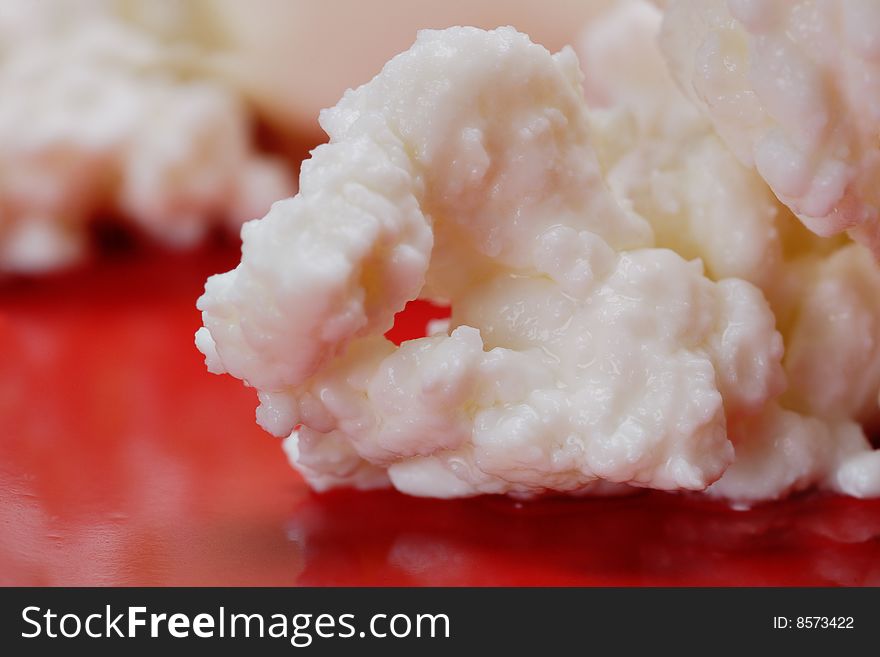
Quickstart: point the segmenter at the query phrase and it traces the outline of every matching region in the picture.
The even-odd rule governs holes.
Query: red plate
[[[880,585],[880,503],[823,496],[802,497],[741,513],[698,497],[652,494],[609,500],[548,500],[525,504],[494,498],[451,501],[412,499],[392,492],[312,494],[286,462],[278,443],[254,424],[255,395],[233,378],[208,375],[191,337],[200,322],[194,304],[207,274],[233,266],[238,255],[227,248],[186,255],[137,254],[106,260],[77,272],[42,280],[6,282],[0,289],[0,583],[10,585],[249,585],[826,585]],[[418,330],[436,309],[417,305],[394,337]]]

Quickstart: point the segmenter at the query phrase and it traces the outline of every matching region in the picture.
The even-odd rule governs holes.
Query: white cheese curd
[[[251,141],[249,114],[236,92],[199,74],[196,51],[164,42],[115,14],[107,2],[78,3],[15,0],[4,3],[0,16],[0,202],[0,270],[37,271],[63,266],[83,254],[87,224],[99,215],[120,216],[148,234],[171,245],[188,245],[199,239],[213,223],[226,223],[236,231],[242,222],[265,213],[271,202],[293,192],[295,182],[284,164],[257,152]]]
[[[790,384],[784,398],[787,405],[794,409],[832,419],[853,419],[876,430],[880,424],[880,406],[877,401],[880,388],[880,265],[866,249],[856,244],[850,244],[824,257],[806,258],[799,272],[800,284],[796,291],[796,318],[786,330],[785,368],[789,375]]]
[[[657,43],[662,17],[660,10],[647,2],[624,2],[590,24],[579,42],[579,53],[585,73],[585,89],[599,158],[613,193],[651,223],[657,244],[672,249],[687,258],[701,258],[711,278],[739,277],[768,289],[768,283],[777,277],[782,254],[781,234],[776,225],[779,206],[758,174],[741,165],[716,135],[710,122],[678,91],[665,66]]]
[[[876,459],[858,423],[876,426],[880,409],[877,402],[880,386],[880,266],[864,246],[812,236],[779,204],[757,172],[738,162],[713,131],[711,122],[696,112],[667,75],[657,43],[663,14],[646,2],[624,3],[588,26],[580,45],[587,96],[598,109],[590,112],[600,159],[614,193],[652,223],[658,245],[671,248],[687,257],[702,259],[711,278],[738,276],[759,285],[771,303],[786,344],[785,367],[790,385],[780,402],[744,420],[729,418],[730,435],[737,459],[710,492],[743,503],[775,498],[814,485],[860,495],[877,489]],[[871,485],[859,486],[851,483],[860,476]]]
[[[817,485],[836,492],[857,497],[880,497],[880,451],[872,450],[860,426],[849,420],[829,421],[797,413],[771,402],[762,413],[731,423],[730,436],[735,445],[736,459],[720,480],[709,487],[708,494],[732,500],[746,506],[756,502],[770,500]]]
[[[781,339],[761,291],[739,278],[711,282],[699,261],[687,261],[671,250],[654,248],[649,223],[617,202],[607,185],[595,154],[576,58],[570,48],[553,55],[511,28],[422,31],[411,49],[391,60],[378,76],[320,115],[330,139],[303,165],[298,196],[275,204],[265,218],[244,225],[242,259],[237,269],[210,278],[198,303],[205,322],[196,339],[212,372],[228,372],[259,389],[259,424],[285,440],[293,463],[315,487],[392,485],[410,494],[446,497],[500,492],[523,496],[549,491],[580,493],[615,483],[674,490],[702,490],[719,479],[734,457],[726,424],[758,412],[784,389]],[[398,349],[381,336],[407,301],[420,296],[452,302],[451,333],[404,342]]]
[[[845,230],[880,256],[880,143],[877,138],[880,127],[880,4],[873,0],[672,0],[666,10],[661,44],[673,74],[696,103],[708,114],[721,137],[744,165],[754,166],[779,198],[813,231],[825,237]]]
[[[451,327],[451,321],[448,319],[432,319],[427,323],[426,332],[428,336],[443,335],[448,335]]]

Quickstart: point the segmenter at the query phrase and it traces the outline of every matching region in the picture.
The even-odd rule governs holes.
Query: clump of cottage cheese
[[[242,262],[235,270],[211,278],[199,303],[206,324],[196,338],[213,371],[232,373],[260,390],[259,422],[272,433],[285,437],[293,462],[315,486],[392,484],[409,493],[438,496],[582,490],[603,481],[655,488],[702,490],[718,479],[734,458],[725,419],[756,412],[783,388],[782,344],[768,306],[757,287],[740,279],[708,280],[699,261],[686,261],[671,250],[654,248],[651,228],[641,217],[621,207],[608,189],[595,155],[576,57],[568,48],[554,56],[512,29],[423,31],[412,48],[387,64],[381,74],[321,115],[330,139],[304,166],[297,197],[276,203],[265,219],[245,225]],[[451,334],[409,341],[397,348],[381,336],[407,301],[420,296],[448,300],[452,306]]]
[[[242,222],[264,214],[272,201],[292,193],[295,187],[290,171],[280,161],[260,153],[252,142],[250,116],[238,93],[206,76],[199,66],[200,54],[195,48],[165,40],[108,2],[76,3],[7,1],[0,13],[0,191],[0,271],[40,271],[59,267],[78,259],[87,247],[87,224],[103,214],[123,218],[138,229],[168,244],[185,246],[196,242],[212,225],[225,224],[237,231]],[[161,2],[154,9],[170,8]]]
[[[645,2],[625,2],[587,28],[580,45],[587,96],[594,106],[591,115],[601,163],[616,196],[652,223],[657,243],[690,258],[701,258],[711,278],[738,277],[758,285],[769,300],[785,342],[784,365],[788,381],[787,391],[760,413],[744,418],[729,418],[728,431],[736,451],[735,462],[708,492],[740,501],[766,500],[817,484],[856,495],[880,493],[880,455],[871,451],[861,425],[876,427],[880,414],[880,266],[866,247],[840,239],[822,239],[807,231],[773,195],[756,170],[739,162],[715,132],[712,125],[678,89],[666,70],[657,41],[661,31],[662,12]]]
[[[529,496],[546,492],[605,494],[635,487],[700,491],[746,504],[818,485],[854,496],[880,495],[880,461],[858,422],[876,417],[879,361],[871,342],[877,317],[875,262],[862,246],[814,237],[775,198],[759,175],[736,159],[695,106],[675,88],[652,44],[660,25],[659,12],[647,5],[629,4],[611,13],[583,38],[584,82],[573,50],[551,54],[511,28],[422,31],[411,49],[389,61],[380,74],[320,115],[330,139],[303,165],[298,196],[276,203],[264,218],[244,225],[242,261],[234,270],[210,278],[198,303],[205,324],[195,337],[212,373],[228,372],[258,389],[258,423],[281,438],[292,463],[315,488],[393,486],[410,494],[443,497],[496,493]],[[448,329],[395,346],[382,336],[406,302],[417,297],[452,304]],[[870,358],[866,371],[834,373],[843,405],[823,401],[818,383],[830,370],[815,365],[824,356],[852,370],[854,360]],[[826,312],[831,302],[858,320],[863,340],[840,346],[841,329]]]

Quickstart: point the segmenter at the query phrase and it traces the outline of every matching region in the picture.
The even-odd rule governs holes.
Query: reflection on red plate
[[[604,500],[548,500],[525,504],[495,498],[449,501],[412,499],[390,491],[311,494],[285,460],[278,443],[254,425],[255,396],[234,379],[208,375],[191,338],[200,321],[193,305],[207,274],[230,267],[238,257],[232,250],[212,248],[193,255],[139,254],[108,259],[80,271],[39,281],[12,281],[0,286],[0,584],[129,584],[294,584],[575,585],[810,584],[880,585],[880,502],[807,496],[741,513],[701,498],[656,494]],[[425,304],[415,305],[393,336],[398,339],[443,312]]]

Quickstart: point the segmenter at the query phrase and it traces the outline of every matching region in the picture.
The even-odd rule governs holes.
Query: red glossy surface
[[[237,258],[230,249],[183,256],[149,254],[106,260],[81,271],[41,281],[14,281],[0,287],[0,584],[304,584],[308,585],[363,584],[647,584],[880,584],[880,502],[810,496],[739,513],[699,498],[652,494],[612,500],[548,500],[526,504],[491,498],[445,502],[407,498],[392,492],[311,494],[287,464],[278,443],[254,425],[255,395],[231,378],[208,375],[191,339],[200,321],[193,305],[207,273],[228,268]],[[396,338],[424,322],[424,316],[416,315]]]

